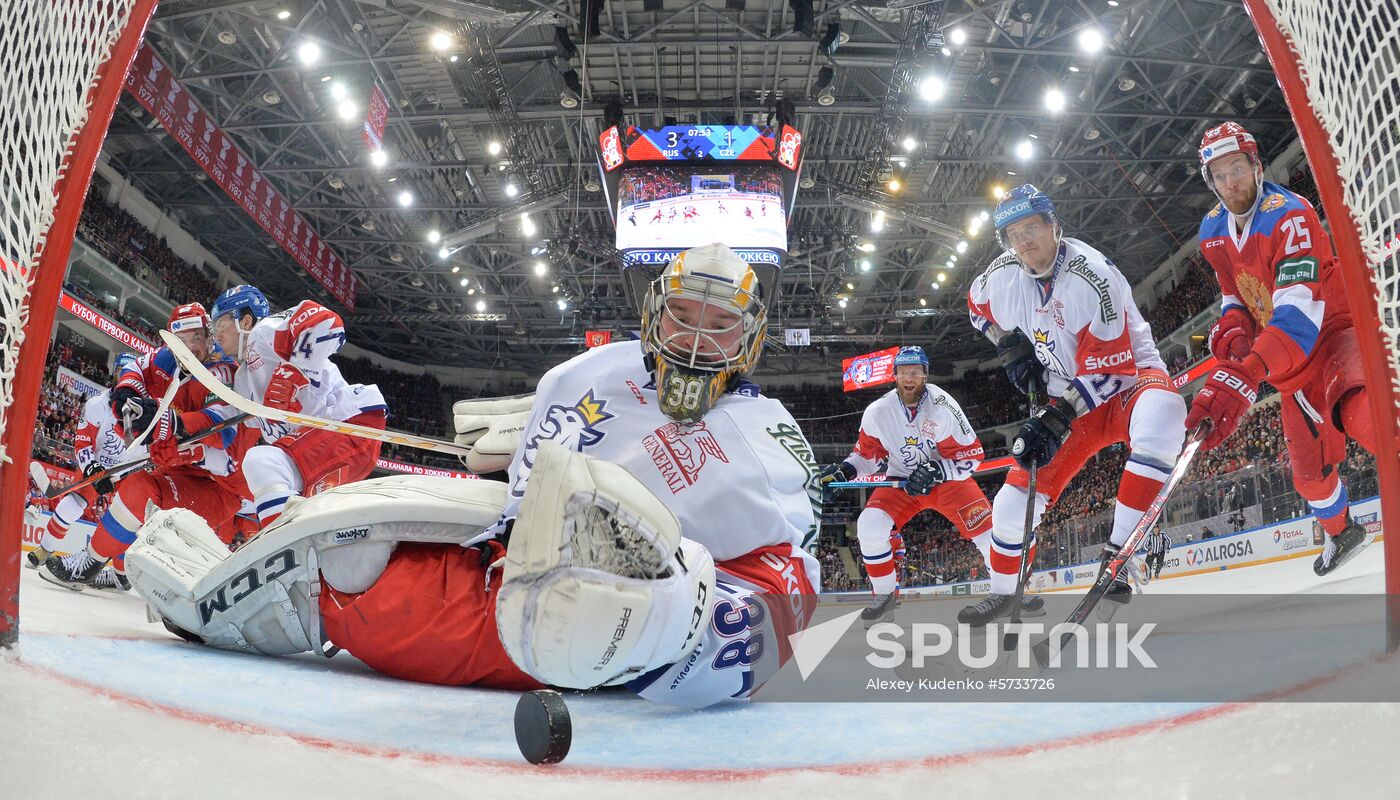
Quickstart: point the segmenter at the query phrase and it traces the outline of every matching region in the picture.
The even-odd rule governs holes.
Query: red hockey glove
[[[178,449],[178,442],[186,433],[179,414],[169,410],[159,416],[148,442],[152,460],[157,466],[168,468],[196,462],[202,458],[202,447],[195,447],[182,451]]]
[[[282,363],[275,369],[264,394],[263,403],[271,408],[300,413],[303,407],[296,395],[301,389],[309,385],[309,381],[300,369],[288,363]]]
[[[1251,351],[1258,330],[1254,321],[1242,308],[1232,307],[1212,326],[1208,338],[1208,348],[1212,355],[1220,361],[1240,362]]]
[[[1244,367],[1231,362],[1221,362],[1216,367],[1194,400],[1186,421],[1186,430],[1191,430],[1204,421],[1210,420],[1213,426],[1202,443],[1206,450],[1212,449],[1230,436],[1236,429],[1245,413],[1257,400],[1258,379],[1254,378]]]

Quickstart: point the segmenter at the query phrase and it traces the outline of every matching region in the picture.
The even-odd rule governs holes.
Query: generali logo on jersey
[[[672,493],[677,494],[697,481],[700,473],[709,458],[713,457],[724,463],[729,463],[729,459],[712,433],[708,431],[703,421],[695,424],[668,423],[642,439],[644,446]]]

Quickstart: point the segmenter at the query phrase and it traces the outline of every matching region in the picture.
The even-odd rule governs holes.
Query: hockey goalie
[[[622,685],[656,702],[692,708],[750,695],[788,654],[786,634],[807,618],[819,579],[818,562],[803,549],[815,534],[816,471],[812,452],[789,412],[746,380],[759,361],[766,328],[766,304],[755,273],[723,244],[682,252],[650,285],[642,310],[643,340],[597,347],[549,371],[540,381],[509,465],[508,482],[397,476],[342,486],[309,498],[292,498],[277,521],[233,555],[196,516],[180,510],[153,513],[126,557],[131,584],[174,633],[209,646],[271,655],[346,650],[383,674],[422,682],[514,689]],[[470,431],[477,411],[500,412],[507,420],[523,413],[521,401],[487,401],[487,406],[458,405],[458,429]]]

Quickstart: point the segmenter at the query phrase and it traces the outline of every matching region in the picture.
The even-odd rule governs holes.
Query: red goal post
[[[1396,356],[1400,329],[1400,205],[1400,0],[1243,0],[1285,95],[1317,184],[1336,248],[1368,378],[1370,406],[1379,444],[1377,462],[1385,537],[1386,593],[1391,596],[1390,648],[1400,643],[1400,528],[1400,362]]]
[[[19,622],[18,597],[24,505],[28,490],[32,440],[49,339],[76,226],[98,156],[130,65],[158,0],[9,0],[0,7],[0,194],[0,349],[0,533],[0,649],[16,642]]]

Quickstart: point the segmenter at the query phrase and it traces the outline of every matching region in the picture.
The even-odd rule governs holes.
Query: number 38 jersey
[[[761,396],[751,383],[723,395],[698,424],[680,424],[663,415],[639,342],[629,341],[596,347],[550,370],[538,383],[529,420],[509,469],[510,493],[498,533],[518,512],[537,449],[544,440],[621,465],[634,475],[676,515],[684,537],[705,545],[717,564],[716,619],[687,660],[653,671],[628,685],[648,700],[699,708],[729,698],[744,698],[761,682],[762,662],[787,650],[776,610],[761,611],[757,593],[781,594],[779,606],[820,586],[819,563],[806,550],[816,537],[821,498],[814,481],[818,468],[812,451],[795,421],[779,401]]]
[[[1352,325],[1336,255],[1315,211],[1306,199],[1274,183],[1264,181],[1254,210],[1240,223],[1219,203],[1204,217],[1199,234],[1202,253],[1213,268],[1222,289],[1222,313],[1235,306],[1246,311],[1259,328],[1252,350],[1263,360],[1271,384],[1291,392],[1310,361],[1324,330]]]
[[[863,413],[857,444],[846,461],[856,467],[858,475],[867,475],[877,470],[879,461],[888,460],[886,475],[890,478],[906,478],[921,462],[941,461],[948,481],[970,477],[983,459],[983,449],[968,419],[956,401],[939,387],[929,382],[917,406],[912,411],[899,399],[898,389],[893,389],[870,404]]]
[[[1066,400],[1083,415],[1134,384],[1138,371],[1146,369],[1166,370],[1147,324],[1134,304],[1128,282],[1112,262],[1094,248],[1075,238],[1063,237],[1050,278],[1040,281],[1026,272],[1009,252],[996,259],[971,285],[968,300],[971,322],[984,334],[993,324],[1005,331],[1019,330],[1033,343],[1038,360],[1047,368],[1049,394]]]

